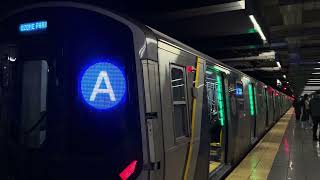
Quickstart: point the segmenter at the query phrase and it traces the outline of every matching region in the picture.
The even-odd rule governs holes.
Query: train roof
[[[152,28],[147,26],[147,27],[151,29],[152,31],[160,41],[163,41],[169,43],[182,50],[187,51],[187,52],[200,57],[211,62],[224,66],[231,70],[241,74],[245,76],[249,77],[257,81],[256,79],[230,66],[225,64],[222,62],[195,49],[173,38]]]
[[[254,78],[228,65],[224,64],[224,63],[197,50],[175,39],[148,26],[145,27],[147,27],[153,32],[155,37],[159,40],[172,45],[179,49],[187,52],[204,59],[207,61],[224,66],[233,71],[249,78],[251,78],[250,79],[272,88],[274,90],[284,95],[287,95],[275,89],[270,86],[265,84],[265,83]]]

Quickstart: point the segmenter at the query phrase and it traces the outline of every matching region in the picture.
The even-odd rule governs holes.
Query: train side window
[[[183,69],[178,68],[180,67],[173,66],[171,69],[171,76],[172,80],[171,80],[173,95],[173,101],[185,101],[185,93],[186,89],[185,82],[184,73]]]
[[[235,93],[237,97],[243,97],[243,85],[244,84],[240,83],[237,82],[236,84]]]
[[[21,105],[22,113],[21,120],[22,124],[22,128],[24,132],[24,139],[27,146],[31,148],[39,148],[44,142],[46,138],[46,124],[47,98],[47,93],[48,71],[48,66],[47,61],[44,60],[40,61],[28,61],[24,62],[23,66],[22,87],[22,101]]]
[[[175,65],[171,65],[171,86],[172,90],[173,108],[173,115],[174,121],[175,135],[176,139],[179,138],[188,136],[188,127],[187,108],[187,104],[186,91],[187,93],[186,84],[186,77],[184,68]]]
[[[238,100],[237,99],[238,108],[240,111],[244,111],[245,107],[244,103],[244,99],[242,98],[244,98],[243,83],[241,82],[236,82],[236,86],[235,91],[236,97]]]

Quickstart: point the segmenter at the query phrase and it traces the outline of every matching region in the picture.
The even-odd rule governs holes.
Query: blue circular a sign
[[[95,108],[100,109],[108,109],[113,107],[120,103],[125,95],[126,89],[126,80],[124,75],[120,69],[116,66],[110,63],[106,62],[100,62],[91,66],[86,70],[81,78],[81,92],[84,99],[88,104]]]

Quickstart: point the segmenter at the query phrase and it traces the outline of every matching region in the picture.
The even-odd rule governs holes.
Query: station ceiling
[[[76,2],[82,2],[96,5],[119,12],[150,26],[215,58],[225,63],[245,72],[266,83],[275,86],[278,78],[287,87],[285,91],[290,94],[291,89],[296,96],[309,91],[302,92],[308,89],[317,89],[319,85],[314,84],[306,86],[308,79],[320,79],[320,75],[314,74],[320,66],[320,0],[200,0],[138,0],[134,1],[130,0],[76,0]],[[0,4],[0,14],[4,15],[7,11],[29,4],[37,2],[45,2],[37,0],[18,1],[10,0],[2,0]],[[265,41],[259,32],[259,27],[266,38]],[[258,25],[254,25],[252,17],[254,18]]]

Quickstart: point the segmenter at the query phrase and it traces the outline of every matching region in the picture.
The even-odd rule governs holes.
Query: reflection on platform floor
[[[283,138],[283,136],[288,125],[293,116],[293,109],[291,108],[279,121],[265,136],[257,145],[246,157],[233,171],[226,179],[229,180],[266,180],[267,178],[278,150]]]
[[[319,142],[312,140],[312,131],[311,126],[305,129],[301,127],[300,122],[292,119],[289,124],[284,136],[281,144],[268,177],[268,180],[283,180],[281,179],[290,180],[320,180],[320,147]]]

